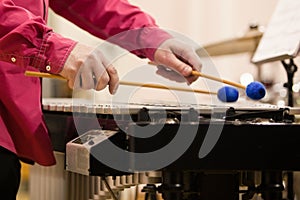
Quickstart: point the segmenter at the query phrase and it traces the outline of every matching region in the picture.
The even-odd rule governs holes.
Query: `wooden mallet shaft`
[[[202,73],[203,72],[195,71],[196,70],[192,71],[192,75],[201,77],[205,78],[219,82],[227,84],[238,88],[245,89],[246,89],[246,86],[243,85],[238,83],[223,79],[210,75]],[[154,65],[156,66],[159,65],[154,62],[147,62],[151,65]]]
[[[135,82],[123,81],[119,81],[120,86],[121,85],[134,86],[146,87],[151,88],[161,89],[165,89],[181,91],[188,92],[192,92],[206,94],[212,94],[216,95],[217,93],[204,90],[193,89],[177,87],[169,86],[164,86],[159,84],[143,83]],[[36,77],[53,78],[62,80],[66,80],[65,78],[59,75],[55,74],[46,73],[33,71],[25,71],[25,75],[28,76]]]
[[[243,89],[246,89],[246,86],[243,85],[238,83],[223,79],[213,76],[201,73],[201,72],[196,71],[192,71],[192,75],[197,76],[203,77],[208,79],[223,83],[236,87]]]

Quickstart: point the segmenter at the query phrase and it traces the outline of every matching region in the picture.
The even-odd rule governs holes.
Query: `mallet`
[[[162,89],[168,89],[180,91],[191,92],[206,94],[210,94],[217,95],[218,99],[223,102],[233,102],[237,101],[239,94],[238,90],[236,88],[230,87],[224,87],[218,90],[218,92],[209,92],[211,91],[193,89],[176,87],[159,85],[160,84],[143,83],[133,82],[123,81],[118,82],[122,85],[133,86],[138,86],[151,88]],[[53,78],[57,79],[66,80],[65,78],[59,75],[47,73],[32,71],[25,71],[25,75],[28,76],[36,77]]]
[[[202,73],[197,71],[192,71],[192,75],[199,76],[209,79],[219,82],[227,84],[238,88],[245,89],[246,94],[249,98],[254,100],[258,100],[262,99],[265,95],[266,94],[266,90],[263,84],[259,82],[256,81],[252,82],[246,86],[245,86],[241,84],[230,81]],[[235,98],[237,89],[236,91],[233,88],[226,86],[219,90],[220,96],[222,96],[221,100],[219,96],[218,96],[221,101],[222,98],[224,102],[224,96],[225,94],[229,96],[225,98],[228,99]]]
[[[262,99],[265,95],[266,94],[266,90],[263,84],[259,82],[252,82],[246,86],[243,85],[238,83],[223,79],[213,76],[197,71],[192,71],[192,75],[201,77],[205,78],[230,85],[239,88],[244,89],[247,96],[248,97],[253,100],[258,100]],[[237,101],[239,94],[238,90],[232,87],[225,86],[218,90],[217,94],[220,101],[225,102],[233,102]],[[155,66],[159,65],[154,62],[147,62],[151,65],[155,65]]]

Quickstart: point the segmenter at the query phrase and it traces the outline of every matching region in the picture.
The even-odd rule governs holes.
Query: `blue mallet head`
[[[225,86],[225,87],[220,88],[218,91],[217,96],[220,101],[225,102],[233,102],[237,101],[238,97],[239,97],[239,93],[237,89],[232,87]]]
[[[251,82],[248,86],[247,84],[246,91],[246,95],[251,99],[255,100],[259,100],[261,99],[265,96],[266,92],[265,86],[263,84],[259,82]]]

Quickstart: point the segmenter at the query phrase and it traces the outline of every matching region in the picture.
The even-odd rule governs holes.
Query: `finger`
[[[119,77],[116,69],[111,65],[110,64],[107,68],[108,76],[109,74],[110,79],[108,85],[109,83],[109,91],[111,94],[115,94],[118,88],[119,84]]]
[[[184,49],[185,48],[181,49],[180,56],[176,57],[179,61],[184,63],[191,67],[192,70],[200,71],[202,67],[201,61],[199,57],[198,57],[196,53],[193,49],[188,48]],[[195,81],[200,77],[196,76],[189,74],[191,75],[185,76],[185,78],[187,83],[190,84]]]
[[[69,79],[69,84],[70,88],[76,89],[81,87],[81,75],[78,71],[78,73],[71,77],[73,78]]]
[[[92,65],[94,66],[92,70],[93,70],[94,88],[94,89],[98,91],[104,89],[106,87],[107,83],[105,83],[106,81],[102,79],[107,79],[104,77],[108,76],[105,74],[107,74],[103,65],[101,64],[103,63],[97,63],[96,65]]]
[[[162,66],[158,66],[157,69],[156,74],[157,74],[167,79],[178,82],[185,82],[187,81],[185,77],[184,77],[180,74],[172,70],[166,68]]]
[[[201,71],[202,67],[202,64],[200,59],[196,53],[195,51],[191,51],[191,50],[186,53],[185,58],[188,60],[185,62],[190,63],[188,64],[193,67],[191,68],[196,71]],[[194,75],[191,75],[186,77],[187,83],[190,84],[196,81],[199,77]]]
[[[157,56],[159,58],[156,60],[154,60],[158,63],[166,66],[176,71],[184,76],[188,76],[191,75],[192,69],[192,67],[178,59],[174,54],[168,51],[162,50],[157,50],[159,51],[158,54],[162,54]]]
[[[189,84],[190,84],[196,81],[199,77],[197,76],[190,76],[188,77],[184,77],[186,78],[186,82]]]
[[[96,81],[95,86],[95,90],[99,91],[105,88],[106,88],[106,87],[108,84],[110,79],[108,74],[106,70],[103,70],[100,74],[99,72],[95,73],[95,79]]]
[[[179,60],[180,60],[190,66],[195,70],[200,71],[202,66],[200,58],[197,54],[195,50],[192,46],[188,46],[188,45],[177,40],[173,40],[171,47],[170,45],[171,52],[173,52]]]
[[[67,80],[67,84],[70,89],[75,89],[74,82],[75,81]]]
[[[96,82],[95,90],[99,91],[100,90],[104,89],[107,85],[110,85],[111,78],[109,72],[107,71],[107,67],[108,68],[111,66],[105,56],[104,57],[102,53],[100,50],[96,49],[94,52],[94,53],[99,60],[99,65],[93,68],[94,73]]]
[[[93,89],[94,87],[94,80],[93,73],[90,69],[86,68],[88,69],[83,69],[81,72],[80,77],[81,85],[80,85],[82,89],[88,90],[89,89]]]
[[[64,67],[60,73],[59,74],[67,80],[67,84],[70,89],[74,89],[80,87],[79,82],[76,82],[76,73],[67,73],[71,71],[72,72],[73,72],[72,70],[68,70],[66,66],[64,66]]]
[[[197,55],[195,51],[191,50],[190,50],[186,52],[184,56],[187,62],[190,66],[192,66],[193,69],[197,71],[201,71],[202,65],[200,57]]]

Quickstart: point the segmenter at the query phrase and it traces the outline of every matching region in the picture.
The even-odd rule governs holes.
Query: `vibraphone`
[[[270,105],[258,105],[251,107],[242,107],[195,105],[167,105],[133,104],[129,105],[121,104],[112,105],[108,104],[94,105],[82,103],[78,104],[58,99],[44,99],[43,110],[55,151],[66,153],[66,167],[67,171],[85,176],[86,196],[80,200],[91,199],[106,199],[115,198],[112,192],[117,192],[116,188],[122,188],[141,183],[147,184],[144,189],[148,199],[155,199],[155,195],[149,195],[157,192],[161,194],[164,200],[243,199],[252,199],[254,195],[259,194],[266,200],[283,200],[283,192],[285,188],[283,184],[283,172],[300,171],[300,165],[300,125],[296,121],[295,116],[299,114],[298,109],[286,107],[282,108]],[[194,139],[178,158],[165,166],[151,168],[155,163],[151,159],[143,163],[137,163],[135,155],[141,153],[155,152],[172,142],[181,129],[188,138],[190,133],[195,133]],[[110,166],[100,161],[95,154],[105,151],[106,156],[112,153],[107,149],[112,143],[125,152],[131,152],[128,157],[116,158],[113,166],[121,165],[128,168],[124,170]],[[148,130],[159,130],[155,135],[145,138],[135,137],[146,133],[141,132],[141,127],[148,127]],[[137,177],[145,172],[149,174],[154,173],[155,175],[139,181]],[[112,182],[105,187],[98,184],[100,179],[106,180],[106,177]],[[219,127],[220,133],[215,135],[208,134],[212,127]],[[210,151],[206,153],[200,152],[204,147]],[[111,195],[106,191],[101,197],[100,191],[109,190]],[[172,158],[172,152],[168,155]],[[212,139],[215,144],[211,145]],[[77,198],[73,195],[72,200]]]

